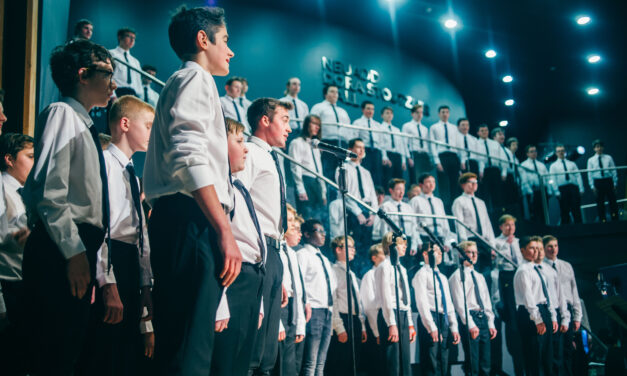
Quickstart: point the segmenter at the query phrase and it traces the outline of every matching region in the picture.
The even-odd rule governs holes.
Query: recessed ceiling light
[[[508,126],[508,124],[509,124],[507,120],[503,120],[499,122],[499,126],[504,127]]]
[[[494,50],[492,49],[485,51],[485,55],[486,57],[491,59],[496,57],[497,56],[497,52]]]
[[[513,106],[515,102],[513,99],[509,99],[504,102],[506,106]]]
[[[592,96],[593,95],[597,95],[600,91],[599,89],[595,87],[592,87],[587,89],[587,94]]]
[[[578,25],[584,25],[588,24],[591,20],[592,19],[588,16],[584,15],[577,17],[576,21]]]
[[[502,78],[502,82],[509,83],[513,81],[513,77],[511,75],[507,75]]]
[[[601,59],[600,55],[595,54],[593,55],[589,55],[587,59],[589,63],[593,64],[597,63],[601,61]]]

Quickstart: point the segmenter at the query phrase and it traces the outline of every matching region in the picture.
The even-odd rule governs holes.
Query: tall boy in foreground
[[[228,160],[227,135],[218,92],[212,75],[228,75],[230,58],[234,55],[227,45],[228,37],[222,8],[203,7],[189,9],[182,7],[171,19],[169,30],[170,45],[184,64],[168,81],[161,94],[150,139],[144,174],[145,190],[148,201],[154,205],[149,224],[150,242],[153,246],[151,259],[155,280],[153,292],[155,313],[154,324],[156,336],[155,351],[156,368],[161,374],[176,375],[206,375],[211,366],[216,312],[223,287],[230,285],[240,272],[242,257],[233,235],[227,213],[231,210],[233,202]]]

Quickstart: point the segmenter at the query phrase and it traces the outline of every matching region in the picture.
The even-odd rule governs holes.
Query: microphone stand
[[[464,261],[467,261],[472,264],[469,258],[465,254],[461,248],[454,242],[451,246],[456,249],[460,255],[458,260],[460,267],[460,277],[462,285],[463,298],[464,308],[464,313],[466,325],[466,334],[468,345],[468,353],[465,354],[467,360],[468,368],[467,373],[472,374],[472,357],[470,353],[471,341],[470,330],[468,318],[468,312],[467,299],[465,285],[465,268]],[[478,296],[477,299],[481,299]]]

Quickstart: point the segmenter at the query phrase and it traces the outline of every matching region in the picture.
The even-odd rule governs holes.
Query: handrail
[[[115,63],[120,63],[124,65],[130,69],[151,80],[162,87],[164,87],[165,83],[154,76],[148,73],[147,73],[141,69],[134,67],[128,63],[116,57],[112,58],[117,62]]]
[[[555,173],[539,174],[544,177],[558,175],[563,175],[567,173],[570,174],[587,172],[608,171],[627,169],[627,166],[617,166],[615,167],[611,167],[600,169],[602,168],[589,169],[585,169],[569,170],[566,172],[557,172]]]

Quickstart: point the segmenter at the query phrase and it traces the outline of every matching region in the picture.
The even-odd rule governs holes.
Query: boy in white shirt
[[[378,308],[376,298],[375,269],[385,260],[385,255],[381,243],[378,243],[371,246],[368,254],[373,266],[363,276],[361,281],[360,290],[361,299],[367,321],[366,329],[367,339],[363,349],[364,369],[366,369],[368,375],[375,376],[379,376],[383,372],[382,367],[384,360],[381,350],[377,343],[379,335],[377,324]]]

